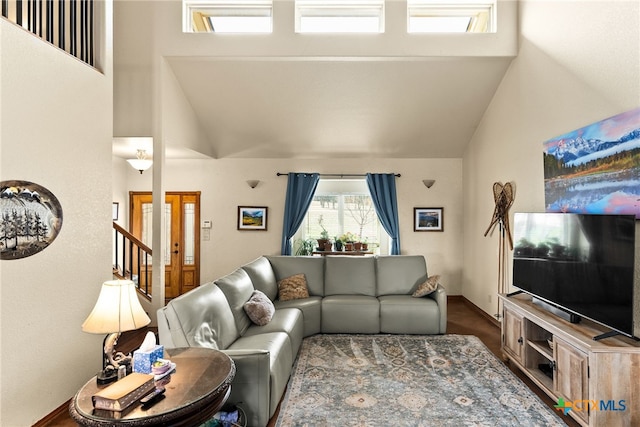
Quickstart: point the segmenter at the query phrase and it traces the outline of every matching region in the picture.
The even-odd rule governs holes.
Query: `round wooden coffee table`
[[[100,389],[94,377],[83,386],[72,400],[69,407],[69,412],[72,419],[82,426],[98,427],[107,426],[155,426],[164,425],[192,427],[200,425],[213,417],[225,403],[231,391],[231,382],[235,375],[235,363],[225,354],[216,350],[192,347],[166,350],[167,357],[176,364],[176,372],[170,375],[163,398],[145,411],[138,403],[124,413],[103,413],[94,410],[91,397]]]

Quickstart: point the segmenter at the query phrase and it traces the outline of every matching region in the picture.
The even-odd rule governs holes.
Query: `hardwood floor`
[[[502,354],[500,350],[500,330],[496,322],[492,322],[490,318],[470,303],[460,297],[451,297],[448,303],[448,315],[447,334],[474,335],[480,338],[483,342],[498,358],[502,359]],[[126,353],[138,347],[147,329],[124,334],[120,339],[118,349]],[[518,370],[512,367],[507,363],[510,369],[520,378],[552,409],[556,402],[552,400]],[[76,425],[70,418],[65,410],[49,422],[37,425],[40,427],[51,426],[62,427],[71,427]],[[569,417],[559,414],[569,427],[577,427],[580,425]],[[268,427],[274,427],[277,416],[277,412],[269,422]]]

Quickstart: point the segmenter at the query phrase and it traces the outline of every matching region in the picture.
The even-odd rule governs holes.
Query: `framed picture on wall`
[[[238,206],[238,217],[237,230],[242,230],[267,231],[267,217],[268,207],[240,206]]]
[[[61,230],[63,219],[63,213],[61,204],[54,194],[43,186],[29,181],[15,180],[0,181],[0,259],[7,260],[26,258],[42,251],[52,243]]]
[[[443,210],[442,206],[437,208],[414,208],[414,231],[443,231]]]
[[[640,167],[637,160],[640,143],[640,107],[634,109],[566,133],[543,142],[544,189],[546,212],[552,212],[602,214],[628,214],[640,219],[640,205],[637,201],[640,197]]]

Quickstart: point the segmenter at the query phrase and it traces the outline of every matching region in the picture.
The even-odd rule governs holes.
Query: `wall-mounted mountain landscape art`
[[[0,252],[2,260],[20,259],[33,255],[43,250],[51,244],[61,230],[63,216],[61,205],[56,197],[43,186],[26,181],[0,181]]]
[[[551,139],[543,143],[545,201],[547,212],[569,212],[603,214],[632,214],[640,219],[640,107],[633,110],[611,117]]]

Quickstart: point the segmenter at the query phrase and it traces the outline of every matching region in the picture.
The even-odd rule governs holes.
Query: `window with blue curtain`
[[[399,225],[395,179],[395,174],[375,174],[367,173],[366,180],[376,211],[384,229],[388,233],[391,238],[391,255],[400,255]]]
[[[303,173],[289,172],[288,177],[287,190],[285,204],[281,250],[281,255],[291,255],[292,251],[291,240],[303,221],[316,190],[319,180],[319,173]]]

